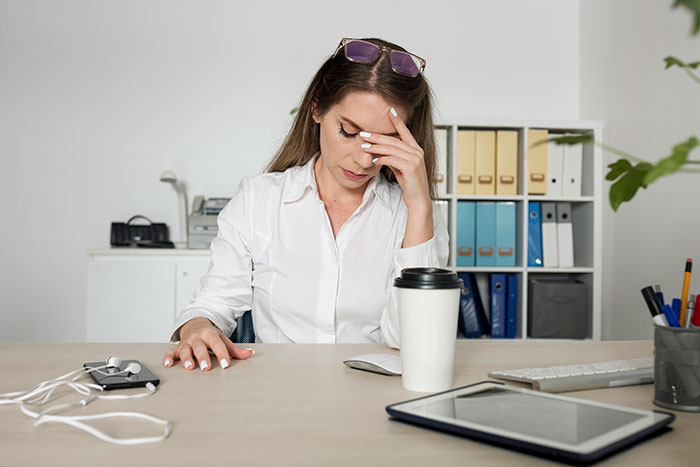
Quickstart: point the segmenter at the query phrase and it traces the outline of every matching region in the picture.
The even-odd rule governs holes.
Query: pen
[[[679,321],[681,324],[685,323],[686,317],[686,311],[690,281],[691,272],[692,266],[692,259],[687,257],[684,276],[684,278],[681,299],[681,308],[679,317]]]
[[[691,327],[695,327],[700,328],[700,312],[695,311],[691,319]],[[700,293],[698,296],[697,294],[694,310],[696,310],[700,309]]]
[[[664,318],[659,300],[656,294],[651,286],[647,286],[641,290],[644,299],[651,314],[654,322],[660,325],[668,326],[668,322]]]
[[[665,304],[663,294],[661,290],[660,285],[655,285],[654,288],[654,290],[659,300],[661,306],[663,306]]]
[[[681,300],[677,298],[673,298],[672,300],[671,309],[677,321],[679,321],[680,316],[681,304]]]
[[[675,314],[668,305],[664,305],[661,309],[664,315],[665,316],[669,326],[674,327],[680,327],[680,324]]]
[[[693,294],[691,294],[687,304],[686,315],[686,322],[684,323],[684,327],[690,327],[691,320],[695,313],[694,312],[695,300],[696,296]]]

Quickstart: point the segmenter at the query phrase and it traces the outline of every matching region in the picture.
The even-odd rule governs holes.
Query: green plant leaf
[[[621,178],[611,186],[609,194],[609,201],[614,211],[617,211],[620,205],[624,202],[630,201],[633,198],[640,187],[647,188],[643,180],[645,176],[652,167],[650,163],[642,162],[627,170]]]
[[[686,141],[678,144],[673,147],[673,151],[671,155],[659,161],[644,177],[643,181],[645,185],[648,185],[657,179],[662,176],[671,174],[681,169],[686,162],[690,151],[694,148],[698,146],[698,141],[696,137],[691,137]]]
[[[572,145],[584,143],[590,143],[594,142],[593,135],[581,135],[575,134],[573,135],[569,135],[553,136],[547,139],[541,140],[534,143],[530,145],[530,149],[540,145],[545,144],[548,142],[553,142],[558,145]]]
[[[626,159],[621,159],[607,166],[610,168],[610,172],[606,176],[606,180],[611,181],[617,179],[621,175],[631,169],[632,167],[631,163]]]
[[[695,69],[700,65],[700,61],[690,63],[686,63],[672,56],[664,57],[666,64],[665,70],[673,66],[677,66],[681,68],[690,68]]]
[[[296,113],[299,109],[299,107],[297,107],[293,108],[290,112],[290,115],[292,115]]]
[[[694,25],[692,31],[692,35],[696,35],[700,29],[700,0],[676,0],[672,7],[675,8],[679,6],[683,6],[688,9],[693,17],[694,21]]]

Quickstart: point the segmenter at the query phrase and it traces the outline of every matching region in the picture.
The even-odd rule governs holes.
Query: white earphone
[[[170,422],[145,414],[130,412],[113,412],[95,415],[75,416],[52,415],[53,412],[86,405],[96,398],[105,399],[125,399],[146,397],[155,393],[157,387],[150,382],[146,384],[147,392],[133,395],[101,395],[104,390],[99,384],[83,382],[77,382],[77,380],[93,371],[109,375],[116,375],[124,372],[134,375],[141,371],[141,366],[134,362],[129,363],[125,369],[116,372],[104,373],[102,369],[119,368],[122,361],[117,357],[110,356],[106,361],[105,365],[97,367],[83,367],[56,378],[42,382],[28,390],[23,391],[0,394],[0,405],[13,404],[19,404],[23,413],[35,419],[35,426],[50,422],[57,422],[64,423],[85,431],[102,440],[116,444],[137,444],[157,442],[165,439],[169,436],[172,426]],[[144,419],[163,426],[164,433],[160,436],[136,438],[114,438],[87,424],[82,421],[111,417],[127,417]],[[75,403],[60,404],[47,407],[39,412],[32,411],[27,406],[42,406],[48,401],[55,389],[63,385],[67,385],[86,397]]]

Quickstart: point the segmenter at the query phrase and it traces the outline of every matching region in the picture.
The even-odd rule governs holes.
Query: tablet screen
[[[437,416],[457,419],[463,421],[572,445],[577,445],[602,434],[643,418],[643,415],[569,401],[544,397],[492,387],[482,391],[428,402],[415,409],[426,417]]]

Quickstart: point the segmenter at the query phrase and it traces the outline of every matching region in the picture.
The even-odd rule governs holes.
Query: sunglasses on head
[[[407,52],[398,50],[384,46],[380,46],[363,40],[347,38],[343,38],[337,48],[333,55],[333,59],[340,50],[344,48],[345,57],[350,61],[358,63],[369,64],[374,63],[378,58],[383,50],[389,54],[389,60],[393,71],[404,76],[416,77],[424,71],[427,62],[422,58],[414,54]]]

